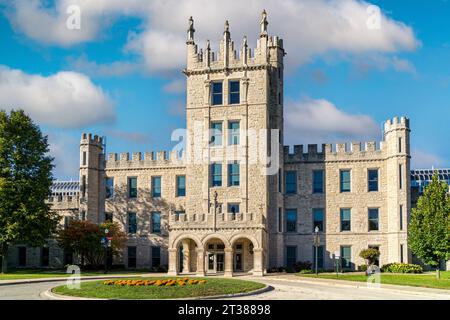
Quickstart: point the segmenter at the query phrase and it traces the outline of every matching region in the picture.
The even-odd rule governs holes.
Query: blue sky
[[[231,1],[227,6],[218,1],[193,0],[163,1],[88,1],[8,1],[0,0],[0,104],[3,108],[22,107],[33,116],[49,136],[56,162],[55,177],[62,179],[77,178],[78,166],[78,144],[82,131],[107,136],[107,152],[166,150],[171,148],[170,134],[174,128],[185,128],[184,107],[185,98],[183,68],[187,18],[194,15],[197,42],[202,48],[206,39],[211,39],[213,49],[218,47],[225,18],[230,20],[231,35],[239,49],[243,34],[249,35],[249,43],[253,48],[258,33],[260,12],[264,8],[268,10],[269,33],[284,38],[287,51],[285,81],[285,113],[291,116],[286,126],[287,133],[286,142],[290,144],[380,140],[380,124],[389,117],[407,115],[411,121],[412,167],[450,167],[449,129],[450,105],[450,1],[442,0],[420,1],[331,1],[323,0],[249,1],[243,11],[242,1]],[[71,3],[81,7],[81,30],[69,30],[64,26],[67,16],[66,9]],[[371,3],[381,7],[382,18],[379,30],[366,30],[367,8]]]

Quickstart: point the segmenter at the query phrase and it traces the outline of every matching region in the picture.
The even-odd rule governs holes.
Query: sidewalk
[[[117,278],[143,277],[167,277],[167,273],[145,273],[147,274],[140,273],[138,274],[126,273],[124,274],[107,274],[95,276],[86,276],[80,275],[80,280],[99,280]],[[25,284],[31,283],[52,282],[56,282],[65,281],[70,278],[61,276],[60,277],[48,278],[50,277],[44,278],[22,279],[4,280],[0,280],[0,286],[10,285]]]
[[[263,277],[268,280],[270,279],[289,282],[294,281],[311,284],[318,284],[331,286],[335,286],[357,288],[370,288],[366,282],[362,282],[345,280],[339,280],[303,277],[292,274],[278,274],[270,275]],[[430,294],[435,295],[441,299],[450,300],[450,290],[423,287],[409,286],[386,284],[380,283],[380,288],[394,291],[420,295],[421,293],[426,294]],[[378,289],[374,286],[370,287],[375,290]]]

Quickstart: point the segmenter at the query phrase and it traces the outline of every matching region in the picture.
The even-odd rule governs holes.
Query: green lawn
[[[63,277],[67,277],[71,274],[66,273],[65,270],[58,270],[36,269],[13,269],[4,274],[0,274],[0,280],[10,280],[31,279],[44,278]],[[148,273],[148,271],[124,270],[115,270],[107,272],[110,274],[139,274]],[[81,271],[81,276],[101,276],[105,274],[103,270],[98,271]]]
[[[450,289],[450,271],[441,271],[441,279],[436,279],[435,273],[413,274],[401,274],[381,273],[381,283],[388,284],[412,286],[446,289]],[[314,274],[296,274],[302,277],[330,279],[345,280],[363,282],[367,282],[367,276],[361,273],[349,273],[339,274],[337,279],[336,274],[328,273],[322,273],[317,276]]]
[[[208,282],[200,284],[181,286],[136,286],[130,287],[126,286],[108,285],[103,284],[103,281],[90,281],[81,283],[81,289],[70,289],[64,285],[54,288],[52,291],[58,294],[94,298],[119,299],[168,299],[209,296],[225,294],[234,294],[256,290],[264,287],[265,285],[260,283],[234,279],[212,278],[190,278],[199,280],[203,279]],[[168,277],[161,278],[153,277],[151,278],[139,278],[139,280],[149,280],[168,279]]]

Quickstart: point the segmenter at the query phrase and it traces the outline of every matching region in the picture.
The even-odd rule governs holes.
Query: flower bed
[[[104,285],[125,286],[158,286],[156,287],[165,286],[179,286],[194,285],[198,285],[205,284],[207,281],[203,279],[201,280],[194,279],[190,279],[186,277],[186,278],[173,279],[169,278],[168,279],[148,280],[107,280],[103,282]]]

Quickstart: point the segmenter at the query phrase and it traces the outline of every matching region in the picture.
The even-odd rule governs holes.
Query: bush
[[[390,263],[382,266],[381,269],[382,272],[399,273],[422,273],[423,271],[422,267],[420,265],[403,263]]]
[[[297,261],[292,267],[294,270],[294,272],[299,272],[303,270],[311,270],[312,266],[312,263],[310,261],[306,261],[302,262],[303,261]]]
[[[305,270],[300,270],[299,273],[302,274],[311,274],[314,272],[312,270],[304,269]]]
[[[368,267],[366,264],[363,264],[359,266],[358,269],[359,271],[366,272]]]
[[[380,254],[379,250],[372,248],[362,250],[359,254],[359,256],[367,261],[368,265],[372,265],[379,256]]]

